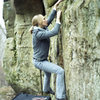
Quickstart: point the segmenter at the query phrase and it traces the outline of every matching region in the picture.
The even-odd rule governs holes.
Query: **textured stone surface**
[[[8,85],[5,78],[5,74],[3,69],[1,65],[0,68],[0,88],[4,86],[7,86]]]
[[[53,6],[53,4],[58,0],[43,0],[43,1],[45,5],[45,7],[49,7],[48,8]]]
[[[65,74],[66,92],[68,99],[69,100],[99,100],[100,96],[100,43],[100,27],[99,29],[100,23],[100,1],[98,0],[63,0],[63,2],[59,5],[58,9],[62,9],[62,23],[60,31],[58,35],[52,38],[51,39],[51,43],[49,55],[49,60],[59,65],[65,69]],[[8,76],[8,80],[12,86],[17,92],[22,91],[30,93],[40,93],[41,90],[39,74],[39,70],[33,67],[32,60],[32,38],[28,31],[31,25],[31,20],[32,16],[38,13],[42,13],[44,12],[42,8],[41,7],[42,10],[35,11],[33,7],[32,9],[35,12],[31,13],[27,11],[31,8],[27,8],[28,6],[27,0],[26,1],[25,5],[21,6],[21,3],[19,7],[17,6],[18,0],[14,0],[15,5],[16,4],[15,8],[17,12],[15,22],[15,27],[14,32],[15,36],[13,38],[11,37],[7,39],[6,54],[5,52],[4,62],[4,66]],[[52,6],[56,0],[52,1],[53,0],[43,0],[45,8],[47,8],[45,10],[47,15],[49,14],[52,8],[53,7],[49,7]],[[55,91],[54,85],[55,87],[55,74],[54,76],[53,74],[52,79],[53,80],[51,84]],[[56,21],[53,21],[49,28],[51,29],[54,25]],[[31,1],[32,0],[28,1],[37,5],[37,1]],[[50,1],[50,5],[48,7],[48,5]]]
[[[68,96],[71,100],[99,100],[100,96],[100,89],[99,85],[100,79],[100,67],[99,69],[100,63],[100,46],[99,42],[95,33],[97,13],[96,8],[98,9],[96,5],[95,6],[96,1],[90,1],[82,2],[84,1],[79,2],[75,1],[70,7],[66,9],[65,14],[66,15],[64,20],[68,23],[65,24],[67,30],[64,30],[63,43],[67,42],[66,45],[63,45],[63,49],[64,65],[65,70],[66,74],[66,84]]]
[[[33,51],[32,46],[32,36],[28,31],[31,26],[31,22],[32,18],[34,15],[39,13],[44,14],[44,7],[41,1],[41,0],[34,0],[29,1],[29,0],[24,1],[12,0],[12,2],[14,2],[16,13],[13,17],[14,17],[10,23],[14,22],[14,24],[12,24],[13,28],[12,27],[8,27],[6,22],[6,24],[7,30],[9,35],[6,41],[6,45],[4,59],[4,68],[6,72],[6,75],[8,83],[10,84],[17,93],[22,92],[31,93],[35,95],[36,93],[36,95],[41,93],[40,75],[40,71],[34,67],[33,63],[32,62]],[[9,13],[11,13],[11,11],[7,11],[8,15],[8,17],[5,13],[7,12],[4,10],[5,22],[7,18],[7,20],[11,20],[9,18]],[[13,7],[9,1],[8,0],[3,7],[8,10],[10,8],[6,5],[8,5],[8,2],[11,7]],[[12,28],[13,32],[12,30],[10,34],[9,31],[9,30]],[[40,8],[36,10],[33,10],[37,8],[38,7]],[[14,19],[15,17],[15,21]]]
[[[45,12],[42,10],[44,10],[43,6],[44,8],[42,0],[30,0],[32,1],[26,0],[12,0],[14,3],[17,15],[18,14],[23,14],[21,15],[25,14],[29,14],[32,15],[33,18],[34,12],[36,14]]]
[[[15,92],[12,88],[13,87],[7,86],[3,86],[5,87],[0,88],[0,100],[12,100],[15,96],[16,93]]]
[[[100,86],[99,88],[100,82],[100,67],[99,69],[100,63],[100,43],[99,39],[100,39],[99,35],[100,31],[99,25],[99,19],[100,15],[99,10],[100,9],[99,5],[100,1],[95,1],[89,0],[85,1],[81,0],[71,1],[64,0],[62,4],[59,5],[59,8],[61,8],[63,12],[62,13],[62,25],[61,30],[58,36],[52,38],[51,40],[52,42],[51,43],[50,56],[51,60],[62,66],[65,70],[66,90],[67,96],[69,100],[99,100],[100,96]],[[46,11],[49,12],[49,9]],[[50,26],[53,27],[53,25]]]
[[[4,22],[3,17],[3,0],[1,0],[0,3],[0,88],[3,86],[7,85],[7,81],[6,83],[5,78],[4,72],[2,66],[3,68],[3,64],[2,61],[3,63],[3,58],[5,46],[6,34]]]
[[[8,0],[8,1],[4,3],[4,10],[3,8],[4,12],[3,10],[4,14],[3,18],[4,16],[4,18],[7,31],[7,37],[14,37],[14,33],[13,35],[14,31],[14,26],[15,16],[15,12],[12,6],[11,5],[10,0]]]

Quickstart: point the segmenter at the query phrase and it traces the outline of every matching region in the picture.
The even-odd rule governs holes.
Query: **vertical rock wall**
[[[68,99],[69,100],[99,100],[100,96],[100,67],[99,69],[100,63],[100,27],[99,29],[100,23],[100,1],[98,0],[63,0],[63,2],[59,5],[58,9],[62,9],[62,22],[60,31],[58,35],[54,37],[51,38],[51,43],[49,55],[49,59],[53,62],[59,65],[65,69],[65,74],[66,92]],[[41,0],[30,0],[32,1],[26,0],[27,1],[19,0],[14,0],[15,7],[16,11],[15,25],[14,32],[14,37],[11,39],[8,38],[9,43],[8,43],[4,60],[4,66],[6,70],[8,73],[9,79],[8,79],[17,92],[20,91],[30,92],[31,91],[37,94],[40,90],[40,84],[39,71],[33,67],[32,60],[32,38],[28,31],[33,16],[38,13],[44,13],[43,8],[44,10]],[[43,0],[45,8],[46,13],[48,16],[52,8],[52,5],[58,0]],[[52,87],[54,87],[55,82],[55,78],[54,74],[52,78],[53,82],[52,84],[51,82]],[[51,25],[50,25],[49,29],[50,29],[54,26],[55,22],[55,19]],[[37,6],[41,7],[39,9],[35,9],[39,7]]]
[[[3,68],[3,58],[5,46],[6,35],[6,31],[3,17],[3,0],[1,0],[0,7],[0,88],[8,84],[7,83],[5,80],[4,72],[2,66]]]
[[[97,38],[99,38],[95,32],[97,20],[97,13],[98,15],[97,8],[98,10],[96,3],[97,5],[97,2],[92,0],[85,1],[81,0],[77,0],[69,4],[66,10],[65,11],[65,15],[64,20],[66,23],[64,24],[66,28],[67,29],[63,29],[63,45],[63,53],[64,65],[66,76],[66,83],[68,98],[71,100],[99,100],[100,96],[100,89],[99,85],[100,81],[100,67],[99,69],[100,63],[100,43]],[[66,44],[65,43],[66,41]]]
[[[5,35],[6,33],[5,33],[5,30],[4,28],[3,25],[1,25],[1,23],[0,23],[0,88],[4,86],[7,85],[7,82],[5,81],[5,75],[4,75],[4,72],[2,67],[3,67],[3,63],[2,62],[3,62],[4,49],[6,49],[4,48],[5,47],[5,40],[6,40],[6,36]],[[3,22],[3,19],[2,19],[2,22]],[[1,17],[1,16],[0,16]],[[3,24],[3,23],[2,24]]]
[[[100,1],[98,0],[99,1],[87,0],[68,0],[70,1],[65,0],[59,5],[59,9],[62,9],[62,23],[61,30],[59,34],[59,35],[54,38],[51,39],[51,48],[50,53],[51,59],[63,67],[64,67],[65,71],[65,75],[66,91],[68,99],[69,100],[99,100],[100,98],[100,67],[99,69],[100,63],[100,40],[99,42],[100,36],[99,37],[100,31],[100,26],[99,22],[100,12],[99,13],[100,7],[99,8]],[[47,13],[49,10],[48,8]],[[55,57],[53,56],[56,55]]]
[[[45,14],[44,8],[43,4],[41,0],[30,0],[32,1],[26,0],[13,0],[9,1],[9,0],[5,2],[4,9],[4,16],[6,24],[7,30],[7,36],[5,53],[4,58],[4,68],[6,72],[6,75],[8,82],[18,94],[20,92],[33,93],[35,96],[35,94],[39,94],[41,93],[40,74],[39,70],[35,68],[32,62],[33,55],[32,42],[32,36],[29,32],[29,28],[30,28],[32,24],[31,23],[32,17],[37,14],[42,13],[40,14]],[[35,9],[38,8],[39,6],[39,9]]]

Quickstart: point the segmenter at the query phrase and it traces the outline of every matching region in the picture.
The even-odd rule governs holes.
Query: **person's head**
[[[43,28],[46,26],[47,26],[47,21],[43,15],[40,14],[35,16],[32,18],[32,24],[33,26],[37,26]]]
[[[39,14],[37,15],[35,15],[32,19],[32,27],[30,29],[31,34],[32,33],[32,29],[35,25],[36,26],[43,28],[47,26],[47,21],[43,15]]]

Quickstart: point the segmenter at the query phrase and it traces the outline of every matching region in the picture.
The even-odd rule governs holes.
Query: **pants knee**
[[[60,74],[64,75],[64,69],[60,69],[58,72],[58,74]]]

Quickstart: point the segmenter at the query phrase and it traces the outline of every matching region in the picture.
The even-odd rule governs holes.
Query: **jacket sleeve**
[[[54,18],[56,14],[56,10],[53,9],[47,20],[48,25],[49,27],[49,25],[52,21]]]
[[[60,24],[58,23],[56,23],[53,29],[49,31],[47,30],[42,30],[38,31],[38,34],[37,32],[36,36],[39,40],[46,39],[50,37],[54,36],[58,34],[60,28]]]

